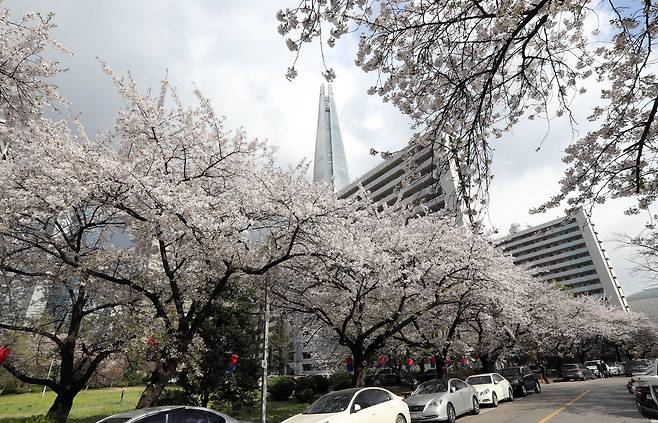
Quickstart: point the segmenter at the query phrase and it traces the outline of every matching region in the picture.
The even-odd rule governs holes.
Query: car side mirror
[[[355,413],[361,410],[362,410],[362,408],[360,404],[355,403],[353,406],[353,408],[352,412]]]
[[[494,380],[493,383],[495,385],[496,385],[500,382]]]
[[[450,392],[453,393],[457,391],[457,388],[454,386],[450,388]]]

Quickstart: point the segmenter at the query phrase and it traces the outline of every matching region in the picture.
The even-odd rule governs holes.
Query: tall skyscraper
[[[325,182],[333,185],[335,192],[339,191],[349,183],[349,176],[346,158],[338,120],[337,112],[331,85],[328,85],[328,91],[325,95],[325,87],[323,83],[320,90],[319,103],[314,165],[313,180],[317,182]]]

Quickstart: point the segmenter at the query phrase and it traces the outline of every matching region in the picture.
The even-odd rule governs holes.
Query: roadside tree
[[[473,235],[465,228],[454,225],[450,219],[435,215],[420,217],[409,220],[389,209],[377,213],[374,206],[356,203],[357,209],[352,211],[341,220],[337,218],[322,234],[321,254],[310,259],[288,261],[283,267],[289,272],[290,285],[283,287],[276,293],[283,307],[297,313],[313,315],[334,334],[338,344],[350,350],[354,365],[353,386],[364,386],[367,368],[374,363],[377,352],[398,340],[430,313],[440,314],[442,307],[458,304],[463,295],[489,272],[495,273],[491,259],[496,254],[492,246],[484,239]]]

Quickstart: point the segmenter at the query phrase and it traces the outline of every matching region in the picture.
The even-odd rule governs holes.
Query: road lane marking
[[[545,423],[557,415],[576,402],[581,399],[591,391],[589,389],[584,391],[584,392],[562,406],[552,413],[537,422],[538,423]]]

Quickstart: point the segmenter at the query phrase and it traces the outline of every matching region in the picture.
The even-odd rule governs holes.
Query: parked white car
[[[467,378],[465,382],[474,387],[477,391],[480,404],[490,404],[494,407],[497,407],[500,401],[504,400],[513,401],[513,390],[509,381],[497,373],[489,373],[485,374],[474,375]]]
[[[431,422],[446,421],[450,423],[454,423],[458,416],[466,413],[479,414],[480,410],[477,396],[477,392],[474,387],[459,379],[453,378],[447,382],[439,380],[432,380],[419,385],[417,389],[410,396],[405,399],[409,407],[412,422]]]
[[[285,420],[283,423],[409,423],[411,419],[408,407],[402,398],[385,389],[372,387],[374,388],[354,388],[331,392],[321,397],[312,404],[303,412]]]

